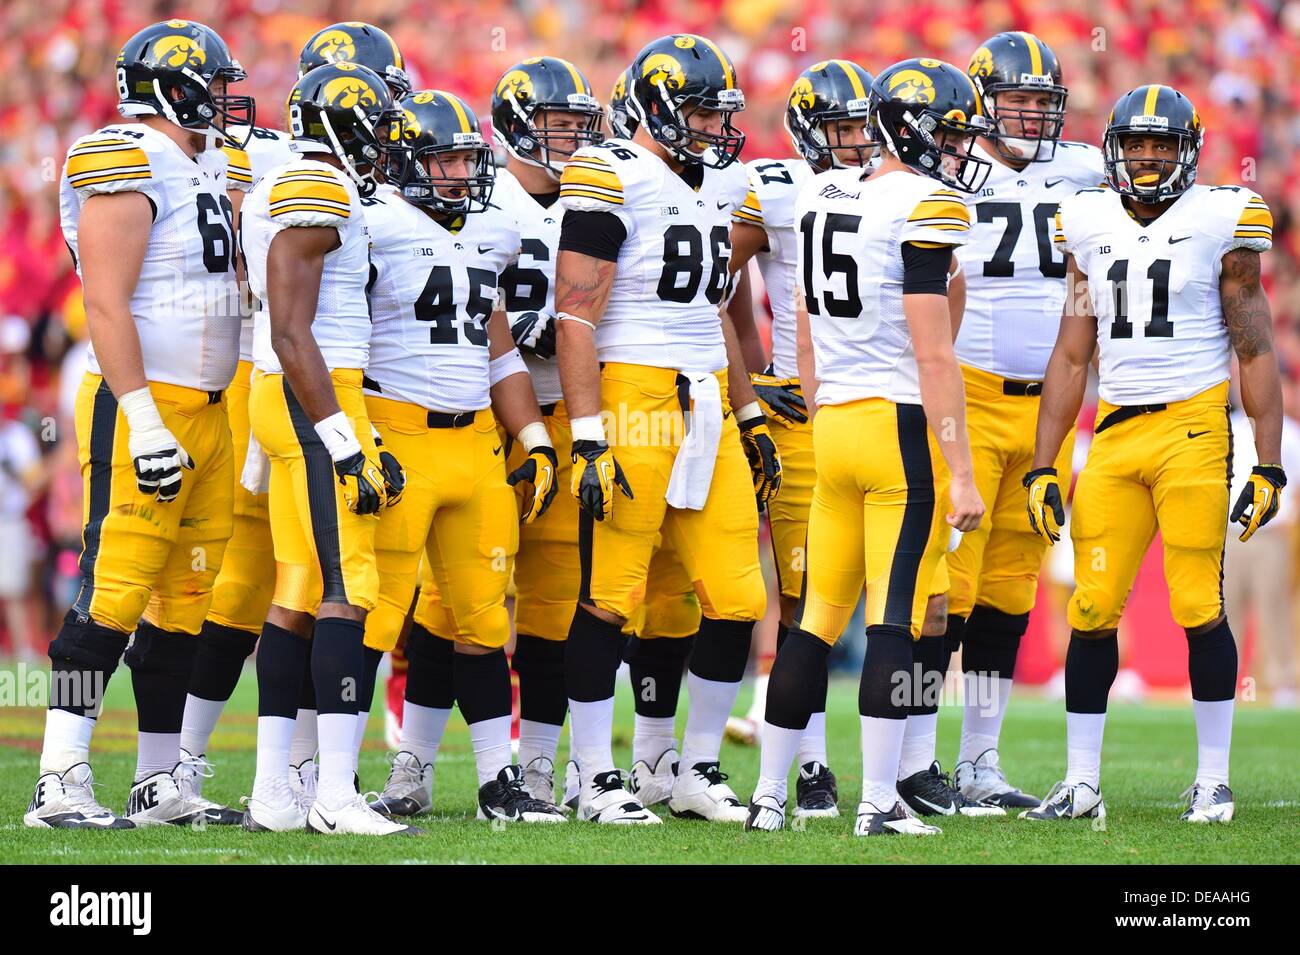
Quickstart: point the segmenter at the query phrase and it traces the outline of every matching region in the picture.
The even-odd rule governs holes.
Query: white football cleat
[[[662,820],[643,805],[637,797],[623,788],[622,775],[617,769],[597,774],[589,780],[583,780],[580,787],[577,814],[579,820],[608,824],[628,825],[633,824],[662,824]]]
[[[137,826],[162,825],[189,825],[205,815],[203,807],[187,796],[171,772],[156,772],[133,784],[128,797],[125,816]]]
[[[404,751],[393,755],[390,773],[383,792],[369,804],[372,809],[388,817],[408,817],[431,811],[432,805],[433,764],[421,764],[414,754]]]
[[[1007,809],[1025,809],[1037,807],[1042,801],[1016,788],[1009,783],[1000,765],[999,755],[997,749],[987,749],[973,761],[958,762],[954,774],[955,788],[970,802],[988,806],[997,806]]]
[[[251,832],[281,832],[304,830],[309,806],[304,804],[301,791],[294,791],[291,780],[295,773],[291,770],[290,778],[276,777],[268,779],[255,779],[253,794],[242,799],[245,809],[241,823],[244,829]]]
[[[319,768],[314,758],[304,761],[296,766],[291,766],[288,775],[288,784],[300,805],[305,818],[316,798]]]
[[[238,825],[242,820],[242,812],[207,799],[202,796],[203,780],[214,776],[214,770],[204,755],[193,756],[182,748],[180,752],[181,758],[172,773],[184,796],[200,808],[207,824],[222,825]]]
[[[665,803],[671,798],[678,768],[678,752],[673,748],[668,748],[654,762],[653,766],[642,760],[636,761],[632,767],[628,789],[647,807]]]
[[[136,827],[131,821],[115,815],[95,800],[93,775],[89,764],[83,762],[76,764],[61,774],[50,772],[39,776],[34,793],[23,819],[23,825],[34,828],[131,829]]]
[[[545,756],[539,756],[530,761],[523,769],[523,775],[524,785],[533,798],[553,805],[557,805],[554,782],[555,769],[553,761]],[[562,810],[567,807],[559,805]]]
[[[325,807],[320,797],[315,801],[306,819],[306,827],[308,831],[321,834],[334,835],[352,834],[378,836],[400,835],[405,836],[422,834],[423,830],[392,821],[369,807],[364,795],[358,793],[341,807],[332,809]]]
[[[881,810],[871,802],[863,801],[859,803],[855,825],[855,836],[871,836],[897,834],[919,836],[928,836],[941,834],[942,830],[935,826],[927,824],[907,812],[902,799],[898,799],[890,810]]]
[[[727,775],[720,772],[718,762],[701,762],[679,773],[675,781],[668,806],[674,817],[732,823],[746,823],[749,813],[734,792],[726,783]]]
[[[779,831],[785,827],[785,801],[779,801],[773,796],[763,796],[757,798],[750,804],[744,826],[745,831]]]
[[[1182,794],[1183,799],[1190,797],[1189,806],[1180,817],[1182,821],[1201,824],[1212,823],[1228,824],[1232,821],[1235,813],[1234,798],[1231,789],[1225,784],[1212,785],[1196,782]]]
[[[563,811],[553,804],[534,798],[524,786],[522,769],[513,764],[503,768],[494,779],[488,781],[479,789],[477,818],[481,820],[499,820],[505,822],[544,823],[562,823],[568,821]]]
[[[1081,818],[1104,818],[1106,814],[1105,806],[1099,791],[1086,783],[1067,784],[1063,781],[1055,784],[1037,808],[1023,811],[1019,814],[1019,818],[1029,820],[1057,820]]]

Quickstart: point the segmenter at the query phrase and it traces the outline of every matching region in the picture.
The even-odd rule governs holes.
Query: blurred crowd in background
[[[59,228],[57,186],[66,148],[77,137],[117,118],[113,62],[123,40],[149,22],[176,16],[198,18],[221,33],[250,75],[242,90],[257,96],[259,125],[284,127],[283,106],[303,40],[329,22],[364,19],[389,31],[400,45],[417,86],[454,90],[485,115],[494,82],[509,65],[527,56],[553,53],[576,62],[602,97],[645,42],[668,32],[699,32],[717,41],[736,61],[749,106],[738,123],[749,136],[742,159],[792,154],[781,120],[789,87],[800,69],[829,57],[851,58],[873,72],[907,56],[936,55],[964,67],[981,40],[1004,29],[1032,30],[1056,50],[1070,91],[1065,138],[1097,144],[1113,100],[1130,87],[1153,81],[1175,86],[1193,99],[1208,129],[1199,172],[1202,183],[1247,185],[1264,195],[1275,215],[1275,248],[1265,259],[1288,414],[1300,414],[1300,237],[1294,227],[1300,200],[1300,0],[1055,0],[1051,4],[965,0],[543,0],[212,0],[191,6],[138,0],[5,0],[0,12],[0,201],[0,605],[0,655],[43,655],[45,642],[76,593],[82,497],[70,410],[87,336],[78,283]],[[1273,610],[1295,590],[1296,523],[1289,512],[1268,531],[1286,543],[1268,553],[1283,593],[1261,598]],[[1268,679],[1284,694],[1296,686],[1294,657]],[[1286,606],[1284,635],[1292,641],[1299,627]]]

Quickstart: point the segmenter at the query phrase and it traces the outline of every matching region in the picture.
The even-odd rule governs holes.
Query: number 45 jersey
[[[972,219],[968,242],[958,253],[966,279],[966,306],[955,348],[959,362],[1004,378],[1041,381],[1056,339],[1065,295],[1065,259],[1053,246],[1053,222],[1059,202],[1079,190],[1097,186],[1104,178],[1101,151],[1081,143],[1061,142],[1051,162],[1030,163],[1020,171],[1005,165],[977,144],[975,154],[993,164],[984,189],[968,200]]]
[[[730,227],[733,212],[744,204],[749,185],[744,165],[735,162],[723,169],[687,168],[688,175],[702,176],[697,190],[653,153],[628,140],[614,139],[577,151],[562,173],[560,200],[566,210],[610,212],[619,217],[627,232],[620,251],[610,300],[595,335],[599,360],[669,368],[690,372],[714,372],[728,365],[719,311],[727,289],[731,252]]]
[[[1055,243],[1074,256],[1079,270],[1087,275],[1100,352],[1099,391],[1103,400],[1119,406],[1184,400],[1229,379],[1230,341],[1222,310],[1219,287],[1222,256],[1238,247],[1260,252],[1271,249],[1272,217],[1262,198],[1245,187],[1193,185],[1156,219],[1143,228],[1128,212],[1118,194],[1109,188],[1088,188],[1062,201],[1055,234]]]
[[[220,149],[205,150],[192,159],[166,135],[140,123],[105,127],[76,141],[69,151],[60,184],[61,227],[79,272],[78,229],[83,204],[94,195],[133,191],[143,194],[153,206],[153,223],[138,283],[129,306],[138,331],[146,379],[209,391],[223,390],[230,384],[237,363],[240,317],[234,293],[232,206],[226,194],[227,159]],[[101,373],[92,344],[88,357],[90,372]]]

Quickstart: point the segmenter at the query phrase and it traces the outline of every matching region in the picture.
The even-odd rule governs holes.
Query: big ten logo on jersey
[[[660,207],[660,213],[661,217],[676,216],[680,214],[678,206],[665,205]]]

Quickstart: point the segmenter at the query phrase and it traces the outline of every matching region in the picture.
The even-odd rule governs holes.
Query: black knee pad
[[[739,683],[743,678],[748,661],[754,622],[744,621],[719,620],[703,617],[690,660],[690,672],[699,678],[722,683]]]
[[[1066,706],[1067,712],[1100,714],[1106,712],[1108,695],[1118,671],[1118,648],[1117,635],[1113,633],[1100,637],[1082,636],[1075,630],[1071,635],[1067,651],[1065,671]]]
[[[824,686],[830,646],[826,642],[796,626],[789,629],[785,643],[774,662],[769,678],[766,701],[765,720],[773,725],[788,729],[801,730],[806,728],[811,714],[817,710],[819,686]]]
[[[167,632],[143,620],[137,626],[134,639],[124,655],[124,662],[136,674],[147,673],[177,679],[183,678],[188,681],[198,650],[199,641],[196,635]]]
[[[687,660],[691,658],[695,637],[643,639],[634,637],[629,640],[624,652],[624,660],[628,663],[636,714],[650,718],[668,718],[676,715],[682,679]]]
[[[963,670],[968,673],[988,673],[1001,678],[1011,678],[1014,672],[1019,645],[1028,625],[1029,613],[1011,615],[987,606],[977,605],[966,620],[962,642],[964,647]]]
[[[1186,631],[1189,649],[1188,666],[1189,678],[1193,700],[1205,702],[1224,701],[1235,698],[1238,673],[1238,653],[1234,637],[1225,617],[1214,628],[1196,633]]]
[[[93,715],[98,711],[107,683],[115,670],[128,642],[128,636],[69,611],[57,635],[48,648],[51,663],[50,708],[64,710],[81,715]]]
[[[258,637],[254,634],[207,620],[199,636],[195,661],[190,680],[189,691],[192,696],[208,700],[228,700],[238,682],[245,661],[255,648]]]
[[[694,636],[682,638],[663,638],[645,639],[633,636],[629,639],[623,653],[623,660],[630,665],[652,667],[675,665],[679,668],[683,668],[690,657],[696,641]]]
[[[575,613],[565,645],[565,681],[568,698],[580,702],[597,702],[614,697],[617,672],[626,640],[620,624],[603,621],[580,603]]]
[[[455,653],[453,664],[456,702],[467,725],[511,715],[511,689],[508,663],[503,649],[486,654]]]
[[[546,640],[535,636],[521,633],[516,636],[516,647],[511,661],[514,670],[519,675],[520,719],[559,726],[563,724],[567,708],[564,678],[564,664],[565,646],[563,641]]]
[[[909,629],[891,625],[874,625],[867,627],[867,642],[859,691],[859,711],[862,716],[900,720],[906,718],[921,688],[915,685],[914,653],[915,642]]]
[[[914,678],[918,673],[922,684],[913,690],[909,715],[928,715],[937,713],[940,693],[945,672],[943,668],[946,661],[945,643],[944,636],[923,636],[914,643],[913,652],[914,660],[912,671]]]
[[[418,624],[413,624],[408,635],[404,650],[408,665],[405,699],[416,705],[437,709],[450,709],[454,704],[454,684],[453,680],[454,646],[452,642],[435,636]]]

